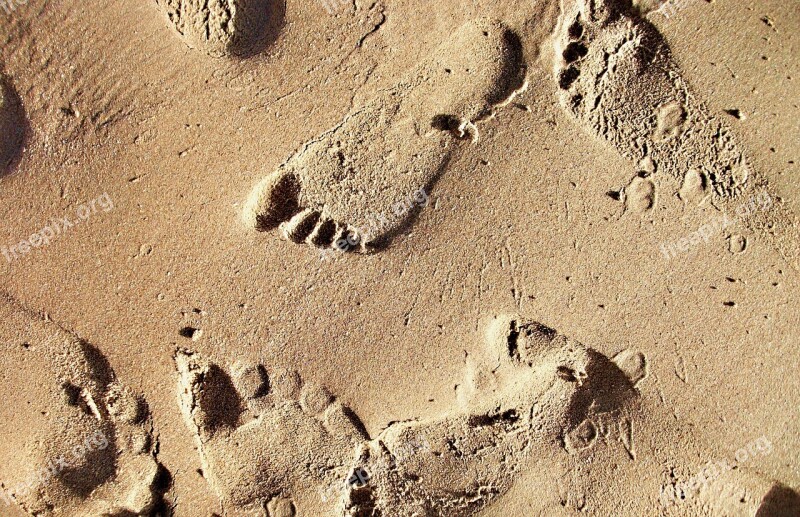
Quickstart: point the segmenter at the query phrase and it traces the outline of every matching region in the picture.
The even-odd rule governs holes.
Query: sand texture
[[[800,516],[800,174],[797,168],[800,132],[800,7],[795,0],[563,0],[445,2],[296,0],[0,0],[0,395],[0,516],[318,517]]]

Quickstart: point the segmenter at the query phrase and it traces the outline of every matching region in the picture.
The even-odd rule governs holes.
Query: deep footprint
[[[0,380],[2,393],[7,394],[0,415],[0,434],[6,438],[9,455],[0,459],[0,501],[17,506],[31,515],[141,515],[150,513],[159,503],[166,473],[155,458],[157,447],[151,434],[152,423],[146,403],[129,389],[119,383],[103,355],[95,348],[46,319],[21,307],[5,295],[0,295],[0,338],[4,354],[15,367],[6,370]]]
[[[642,173],[647,175],[664,171],[677,180],[690,185],[682,197],[689,202],[700,203],[706,198],[706,187],[716,198],[731,198],[741,193],[748,183],[750,170],[742,151],[727,127],[710,115],[706,107],[692,94],[671,54],[670,48],[656,28],[636,11],[629,0],[563,0],[561,20],[557,29],[555,71],[562,106],[584,126],[597,136],[611,142],[620,153],[634,162]]]
[[[156,4],[165,15],[172,26],[190,47],[200,49],[213,56],[248,56],[267,44],[269,39],[273,38],[282,18],[279,3],[273,0],[156,0]]]
[[[464,384],[459,387],[460,411],[435,420],[394,424],[364,446],[354,471],[370,473],[368,485],[351,487],[345,498],[345,515],[452,516],[473,515],[495,502],[512,487],[522,469],[535,468],[539,457],[561,447],[567,436],[588,419],[603,415],[615,420],[638,395],[634,385],[643,377],[644,360],[640,354],[630,354],[613,361],[539,323],[510,316],[495,318],[488,328],[486,356],[470,364]]]
[[[463,25],[426,60],[412,70],[392,89],[383,93],[365,106],[348,114],[340,124],[305,145],[275,171],[262,180],[247,200],[243,218],[249,227],[262,231],[279,228],[284,239],[324,248],[346,249],[364,252],[386,241],[414,215],[413,211],[398,213],[390,210],[398,201],[432,185],[464,142],[478,140],[480,124],[490,119],[526,87],[526,72],[520,41],[514,33],[499,22],[481,20]]]

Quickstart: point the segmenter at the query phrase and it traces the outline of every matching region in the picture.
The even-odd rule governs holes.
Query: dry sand
[[[0,0],[0,253],[0,345],[3,349],[0,379],[0,515],[345,516],[716,515],[800,516],[799,305],[798,65],[800,10],[795,0],[553,0],[431,3],[342,1],[200,0],[123,1]]]

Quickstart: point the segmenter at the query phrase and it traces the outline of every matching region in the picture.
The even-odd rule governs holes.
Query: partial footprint
[[[103,355],[95,348],[43,317],[25,310],[3,294],[0,298],[0,342],[9,365],[0,379],[1,392],[6,396],[0,412],[0,433],[6,442],[0,462],[0,487],[2,499],[14,503],[31,515],[143,515],[155,509],[166,473],[155,458],[157,447],[151,434],[152,422],[145,402],[118,381]]]
[[[179,351],[176,356],[180,404],[187,424],[196,437],[201,454],[202,472],[221,500],[227,514],[240,516],[246,512],[284,516],[333,514],[337,502],[320,500],[320,487],[333,485],[346,478],[358,444],[367,439],[362,424],[323,387],[303,382],[296,372],[288,370],[268,370],[259,364],[235,364],[227,371],[189,351]]]
[[[666,515],[706,515],[772,517],[793,516],[800,515],[800,498],[796,492],[779,482],[765,478],[755,473],[757,468],[750,465],[757,458],[753,458],[748,461],[740,462],[734,459],[709,461],[691,471],[691,478],[685,479],[674,485],[668,485],[666,491],[662,493],[662,504],[670,510]]]
[[[0,177],[13,171],[21,156],[24,144],[27,122],[25,112],[20,99],[8,78],[0,74]]]
[[[693,171],[680,195],[698,202],[705,196],[705,177],[713,194],[722,198],[734,197],[744,189],[749,177],[749,167],[739,147],[727,127],[709,114],[705,106],[692,95],[671,55],[670,49],[656,28],[642,17],[629,0],[562,0],[562,17],[556,35],[556,75],[563,107],[595,135],[611,142],[620,153],[637,163],[644,159],[652,160],[656,172],[664,171],[679,181]]]
[[[235,55],[245,57],[267,46],[275,37],[282,23],[284,3],[273,0],[156,0],[157,5],[178,33],[190,47],[200,49],[213,56],[219,57]]]
[[[471,362],[460,396],[464,409],[437,419],[394,424],[365,446],[353,471],[362,473],[369,483],[352,486],[345,500],[345,516],[372,515],[414,516],[419,515],[456,516],[474,515],[490,505],[511,488],[523,469],[553,468],[541,458],[558,453],[568,436],[581,432],[588,443],[594,439],[589,420],[604,415],[612,421],[636,397],[635,382],[611,360],[539,323],[510,316],[501,316],[488,325],[486,357]],[[641,357],[628,353],[620,356],[621,362],[641,380]]]
[[[365,251],[390,239],[414,214],[408,211],[394,212],[392,207],[411,194],[430,187],[446,168],[455,151],[462,147],[460,140],[476,141],[479,136],[479,125],[490,118],[526,87],[526,73],[520,41],[515,34],[499,22],[482,20],[468,23],[457,30],[427,59],[412,70],[393,88],[383,93],[367,105],[348,114],[340,124],[305,145],[286,162],[260,182],[247,201],[244,213],[245,224],[263,232],[279,227],[283,238],[299,243],[305,242],[318,247]],[[377,226],[369,222],[380,220]]]

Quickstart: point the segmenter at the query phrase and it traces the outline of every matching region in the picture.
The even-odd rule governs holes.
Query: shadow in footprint
[[[637,395],[634,384],[623,370],[609,358],[594,350],[587,350],[589,358],[585,371],[586,378],[576,391],[567,413],[569,420],[570,427],[575,428],[586,418],[590,411],[601,413],[611,412],[620,408]],[[571,371],[559,371],[560,376],[569,380],[579,381]]]
[[[239,0],[246,22],[242,28],[237,28],[239,34],[235,35],[233,44],[230,48],[231,54],[244,58],[252,57],[264,51],[275,42],[284,24],[286,12],[286,2],[275,0]]]
[[[169,517],[173,515],[173,507],[170,505],[165,496],[173,487],[173,477],[170,471],[160,463],[158,466],[158,472],[154,482],[153,489],[155,494],[157,494],[157,500],[150,513],[151,517]]]
[[[83,499],[88,498],[92,493],[98,487],[111,480],[115,476],[118,465],[114,462],[109,461],[109,455],[107,450],[98,450],[94,451],[88,451],[82,461],[83,464],[77,467],[68,467],[58,474],[59,481],[73,493]],[[115,443],[116,439],[113,436],[109,443]]]
[[[204,390],[199,394],[201,407],[205,407],[208,427],[214,430],[220,427],[235,427],[244,411],[241,400],[230,376],[223,369],[216,365],[211,365],[203,378]]]
[[[370,241],[369,246],[370,251],[375,252],[379,252],[388,249],[394,240],[404,233],[407,232],[417,219],[424,208],[430,203],[430,199],[427,199],[424,205],[416,203],[409,209],[401,219],[388,229],[380,229],[384,231],[380,236]],[[426,193],[432,192],[436,185],[449,167],[452,157],[447,155],[432,177],[422,189]],[[432,123],[433,127],[436,127],[436,118]]]
[[[508,92],[519,89],[525,82],[527,74],[527,63],[525,59],[523,44],[518,34],[512,30],[508,30],[503,33],[504,48],[506,52],[503,63],[503,71],[500,76],[504,78],[498,85],[495,92],[488,97],[487,101],[493,105],[502,105],[508,98]]]
[[[792,517],[800,515],[800,494],[788,487],[782,484],[776,484],[767,494],[761,504],[756,514],[756,517]]]
[[[8,78],[0,75],[0,177],[9,174],[15,169],[19,162],[30,132],[29,125],[21,99]]]
[[[113,370],[106,356],[95,346],[84,341],[80,341],[79,345],[88,365],[91,377],[101,385],[106,386],[110,384],[114,381],[114,375]]]

